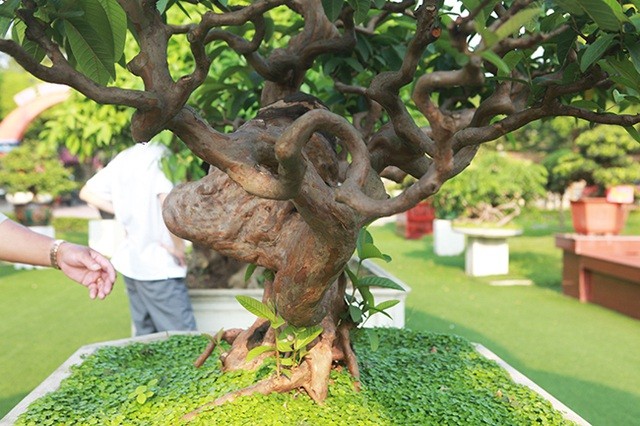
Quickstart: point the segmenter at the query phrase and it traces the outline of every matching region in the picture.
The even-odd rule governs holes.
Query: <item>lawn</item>
[[[126,337],[130,336],[130,318],[123,284],[119,280],[112,295],[103,301],[89,299],[87,291],[56,270],[46,269],[26,271],[0,264],[0,312],[3,316],[0,325],[0,418],[81,346],[89,343]],[[57,221],[56,226],[59,237],[75,242],[86,243],[86,233],[74,231],[76,221]]]
[[[430,235],[419,240],[405,240],[397,236],[392,225],[370,229],[378,246],[393,257],[393,261],[383,266],[413,288],[407,299],[408,308],[406,322],[408,328],[457,334],[486,346],[540,385],[594,425],[637,425],[640,413],[640,321],[594,305],[584,304],[561,294],[561,251],[554,247],[554,233],[561,229],[554,214],[529,216],[525,221],[526,231],[524,235],[510,240],[510,278],[533,280],[534,286],[497,287],[489,284],[492,278],[471,278],[464,275],[464,256],[438,258],[434,254]],[[624,233],[640,234],[640,213],[634,213]]]
[[[417,240],[405,240],[396,235],[392,225],[371,228],[376,244],[395,259],[384,267],[413,288],[408,297],[407,324],[409,328],[458,334],[488,347],[595,425],[635,425],[640,415],[640,322],[597,306],[583,304],[560,294],[561,252],[554,247],[553,234],[562,229],[554,214],[527,215],[523,223],[527,229],[523,236],[511,239],[511,278],[529,278],[535,284],[530,286],[497,287],[490,285],[488,278],[471,278],[464,275],[464,256],[438,258],[434,256],[430,236]],[[103,301],[91,301],[83,288],[68,281],[56,270],[17,271],[9,266],[0,266],[0,310],[3,314],[0,337],[0,418],[80,346],[91,342],[121,338],[129,336],[129,317],[123,285],[119,282],[113,295]],[[60,237],[79,242],[86,241],[86,235],[71,224],[62,223]],[[640,234],[640,213],[632,216],[627,232]]]

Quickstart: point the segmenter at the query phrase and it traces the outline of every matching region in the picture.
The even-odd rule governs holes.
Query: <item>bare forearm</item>
[[[36,233],[21,225],[10,220],[6,220],[0,223],[0,259],[11,262],[18,262],[44,266],[50,266],[50,250],[53,243],[53,239],[47,236]]]
[[[84,186],[79,193],[79,197],[88,204],[108,213],[114,214],[114,209],[113,204],[109,201],[102,198],[98,196],[89,190]]]

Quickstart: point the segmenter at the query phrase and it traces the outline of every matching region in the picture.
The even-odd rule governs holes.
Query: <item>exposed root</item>
[[[259,318],[247,329],[242,331],[237,335],[229,352],[221,355],[224,371],[231,371],[241,369],[253,369],[262,363],[263,357],[258,357],[250,362],[247,362],[246,359],[248,352],[255,347],[261,345],[270,339],[273,340],[273,333],[269,326],[269,322],[265,319]]]
[[[351,324],[342,323],[338,328],[339,342],[344,356],[343,361],[351,375],[358,381],[355,384],[357,390],[360,390],[360,386],[359,377],[360,379],[359,369],[356,356],[351,345],[350,334]]]
[[[309,381],[311,375],[311,371],[307,363],[303,363],[293,370],[291,378],[284,376],[277,376],[266,379],[248,387],[227,394],[220,397],[215,400],[201,406],[183,416],[181,420],[188,421],[192,420],[200,414],[215,407],[234,400],[243,396],[249,396],[258,393],[266,395],[275,392],[279,392],[284,393],[304,386],[304,383]]]
[[[187,421],[210,409],[243,396],[249,396],[257,393],[266,395],[275,392],[288,392],[295,389],[303,389],[317,403],[322,404],[327,397],[331,369],[343,363],[354,378],[359,379],[359,370],[354,352],[351,346],[350,333],[353,324],[347,321],[339,321],[346,306],[342,302],[346,281],[343,275],[338,281],[338,285],[332,288],[325,298],[325,302],[333,307],[321,322],[322,332],[309,346],[309,350],[301,364],[292,368],[287,375],[277,374],[248,387],[223,395],[183,416],[183,420]],[[273,345],[276,338],[276,334],[267,320],[258,318],[250,328],[235,333],[231,350],[221,356],[224,371],[257,368],[270,353],[266,353],[250,361],[246,360],[248,352],[255,347],[263,345]],[[354,384],[357,391],[361,388],[358,381]]]
[[[200,368],[209,357],[222,339],[232,345],[237,337],[244,329],[234,328],[225,331],[221,330],[217,333],[215,337],[211,339],[207,346],[201,355],[197,359],[194,363],[195,368]]]

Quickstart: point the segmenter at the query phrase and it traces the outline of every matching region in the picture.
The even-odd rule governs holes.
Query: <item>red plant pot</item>
[[[574,229],[576,233],[588,235],[618,235],[624,227],[628,214],[627,206],[624,204],[607,202],[606,198],[594,197],[596,198],[583,198],[579,200],[571,202],[571,209]]]

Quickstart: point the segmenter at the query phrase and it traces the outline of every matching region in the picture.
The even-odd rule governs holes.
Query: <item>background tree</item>
[[[328,375],[334,361],[344,360],[357,376],[357,366],[347,338],[352,324],[346,311],[342,271],[355,249],[360,227],[377,218],[401,212],[438,191],[443,183],[469,165],[479,146],[537,120],[557,116],[575,117],[595,123],[621,125],[638,139],[639,114],[624,114],[623,105],[637,102],[640,89],[640,16],[634,1],[566,0],[555,2],[468,0],[444,7],[434,1],[331,0],[181,1],[88,0],[74,1],[9,0],[0,5],[0,28],[10,30],[12,38],[0,40],[0,48],[41,80],[67,84],[99,103],[132,107],[131,134],[136,141],[146,141],[165,128],[174,133],[197,155],[212,166],[206,178],[176,188],[169,197],[164,219],[176,234],[241,260],[261,265],[274,272],[274,280],[265,286],[265,299],[290,326],[320,326],[324,329],[290,377],[276,376],[256,386],[253,391],[265,392],[303,387],[318,402],[326,398]],[[249,329],[238,333],[223,365],[228,369],[256,365],[260,357],[247,361],[247,352],[262,341],[276,339],[265,320],[259,320]],[[384,175],[400,179],[408,173],[418,180],[394,199],[388,197],[379,178]],[[191,69],[183,75],[173,68],[171,58],[176,44],[189,51]],[[123,71],[140,77],[141,88],[107,84]],[[165,12],[171,7],[183,8],[188,21],[172,22]],[[236,55],[246,67],[232,71],[219,65]],[[134,57],[123,57],[127,33],[138,46]],[[231,122],[224,130],[214,129],[207,116],[222,117]],[[224,82],[214,76],[227,72]],[[607,108],[616,99],[619,108]]]

